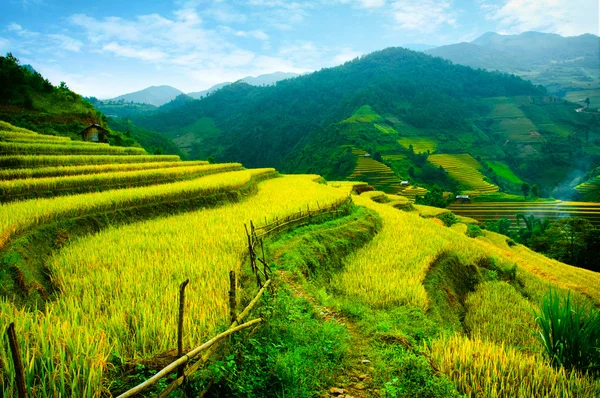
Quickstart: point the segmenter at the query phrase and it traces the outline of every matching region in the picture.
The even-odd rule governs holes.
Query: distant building
[[[108,131],[97,124],[92,124],[80,132],[79,134],[84,141],[97,142],[107,142]]]
[[[469,195],[457,195],[456,197],[456,201],[460,203],[470,203],[471,201],[471,199]]]
[[[362,156],[366,157],[370,157],[372,156],[368,153],[366,153]]]
[[[409,181],[401,181],[400,185],[403,186],[408,186],[410,185]]]

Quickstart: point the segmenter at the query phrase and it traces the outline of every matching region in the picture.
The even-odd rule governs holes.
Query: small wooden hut
[[[107,142],[108,131],[99,125],[97,124],[92,124],[79,133],[84,141],[97,142]]]
[[[471,203],[471,199],[469,195],[457,195],[456,198],[456,202],[459,203]]]

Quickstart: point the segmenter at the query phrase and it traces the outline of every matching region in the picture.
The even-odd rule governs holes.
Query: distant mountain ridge
[[[139,91],[128,93],[110,99],[102,100],[106,103],[111,102],[118,102],[147,104],[159,107],[168,103],[174,100],[179,96],[184,94],[194,99],[199,99],[215,91],[232,83],[233,82],[224,82],[213,86],[209,89],[196,92],[185,93],[177,88],[167,85],[155,86],[151,86]],[[299,76],[297,73],[285,72],[275,72],[273,73],[260,75],[255,77],[249,76],[239,80],[254,86],[270,85],[282,80]]]
[[[550,93],[571,100],[590,97],[596,106],[600,103],[600,37],[591,34],[569,37],[565,37],[555,34],[536,32],[525,32],[518,35],[505,35],[489,32],[472,41],[443,46],[423,51],[427,54],[444,58],[455,63],[488,70],[496,70],[507,73],[512,73],[547,87]]]
[[[289,72],[275,72],[273,73],[260,75],[256,77],[248,76],[238,81],[244,82],[249,84],[253,86],[259,86],[275,84],[277,82],[285,79],[292,78],[300,76],[300,74]],[[187,95],[195,99],[199,99],[228,85],[232,84],[232,82],[224,82],[211,87],[211,88],[205,90],[194,92],[187,93]]]
[[[497,33],[489,32],[468,43],[460,43],[438,47],[424,51],[428,54],[449,59],[453,62],[463,64],[477,68],[487,68],[491,64],[501,66],[501,71],[508,72],[515,72],[541,66],[549,67],[557,63],[569,63],[573,66],[588,67],[594,69],[600,68],[600,37],[590,34],[571,37],[565,37],[555,34],[536,32],[525,32],[518,35],[502,35]],[[469,53],[464,53],[467,48]]]
[[[171,101],[183,93],[181,90],[167,85],[163,85],[159,86],[153,86],[131,93],[124,94],[114,98],[105,101],[110,101],[119,102],[119,101],[149,104],[156,106],[160,106]]]

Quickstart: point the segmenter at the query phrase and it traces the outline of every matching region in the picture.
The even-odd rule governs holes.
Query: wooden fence
[[[276,218],[269,223],[265,218],[265,224],[256,228],[251,220],[249,229],[245,224],[251,269],[256,278],[259,291],[239,315],[236,311],[236,276],[234,271],[230,271],[229,276],[230,281],[229,300],[231,324],[228,329],[185,354],[183,352],[183,326],[185,303],[185,288],[189,284],[189,280],[184,281],[179,287],[178,348],[178,359],[174,361],[147,380],[118,396],[118,398],[126,398],[135,396],[171,374],[177,372],[177,377],[162,391],[156,395],[163,398],[185,383],[187,379],[201,368],[216,351],[221,343],[228,337],[243,330],[250,328],[256,328],[264,319],[259,318],[243,323],[246,318],[272,283],[272,271],[267,262],[265,255],[263,238],[276,232],[302,224],[314,217],[330,213],[339,213],[342,207],[353,203],[350,196],[325,207],[310,208],[291,214],[284,218]],[[20,358],[20,351],[16,341],[14,326],[12,323],[7,332],[9,336],[17,377],[17,385],[20,398],[26,398],[24,368]]]

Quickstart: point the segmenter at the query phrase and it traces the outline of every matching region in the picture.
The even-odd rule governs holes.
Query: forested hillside
[[[21,66],[18,60],[9,53],[6,57],[0,57],[0,120],[9,122],[16,126],[36,130],[45,134],[66,136],[76,140],[80,139],[78,133],[83,129],[91,124],[98,124],[109,130],[108,140],[111,145],[124,146],[140,146],[152,153],[181,154],[180,150],[167,138],[152,131],[145,130],[135,126],[126,120],[109,120],[88,101],[69,89],[66,83],[62,82],[57,88],[29,65]]]
[[[172,138],[191,158],[213,157],[221,161],[235,160],[251,166],[273,166],[289,172],[316,172],[337,178],[348,177],[361,157],[353,148],[378,157],[376,161],[386,165],[401,179],[414,179],[423,184],[441,183],[450,189],[454,186],[419,152],[468,153],[484,162],[497,160],[520,177],[539,184],[549,192],[574,174],[585,174],[597,160],[600,134],[594,113],[574,112],[579,106],[548,96],[545,89],[513,75],[477,70],[402,48],[389,48],[336,67],[264,87],[255,87],[241,83],[230,85],[208,97],[168,111],[139,115],[133,118],[134,123]],[[485,178],[513,191],[519,187],[492,170],[486,172]],[[370,116],[353,115],[365,106],[374,113]],[[463,184],[462,189],[473,189],[473,184]],[[424,142],[432,145],[421,151]]]

